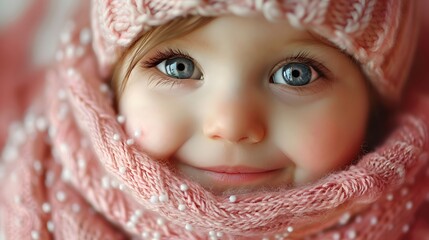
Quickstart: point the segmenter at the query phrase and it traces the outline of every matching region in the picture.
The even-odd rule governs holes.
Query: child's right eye
[[[308,64],[296,62],[292,62],[285,65],[281,68],[275,72],[272,78],[272,82],[278,84],[286,84],[292,86],[302,86],[306,85],[315,80],[319,77],[319,74],[310,66]]]
[[[173,78],[180,79],[193,79],[200,80],[202,79],[202,75],[201,71],[197,68],[192,60],[185,57],[175,57],[164,60],[157,65],[156,66],[157,69],[168,76]]]

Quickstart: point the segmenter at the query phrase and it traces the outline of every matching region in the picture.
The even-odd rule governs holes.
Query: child
[[[411,239],[422,229],[412,224],[428,192],[427,181],[427,100],[414,100],[413,107],[394,114],[388,119],[376,119],[381,106],[392,109],[398,104],[413,53],[416,36],[416,5],[414,1],[284,1],[101,1],[93,0],[91,4],[91,31],[83,16],[70,24],[61,37],[64,44],[57,54],[58,64],[48,73],[45,96],[35,100],[21,126],[16,126],[3,155],[5,162],[0,202],[2,229],[7,239],[272,239]],[[380,136],[371,131],[375,119],[390,126],[387,134]],[[382,138],[370,153],[363,151],[363,146],[376,137]]]

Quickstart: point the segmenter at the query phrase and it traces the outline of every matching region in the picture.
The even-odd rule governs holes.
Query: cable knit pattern
[[[250,193],[227,197],[213,195],[194,182],[187,180],[143,152],[123,130],[123,122],[114,112],[112,92],[106,83],[105,72],[97,72],[97,65],[112,64],[116,61],[118,48],[127,46],[146,29],[163,23],[175,17],[190,14],[215,15],[231,13],[245,15],[254,12],[263,12],[269,19],[286,18],[297,26],[308,27],[322,34],[335,33],[329,39],[349,51],[353,48],[353,55],[361,62],[374,56],[373,49],[383,57],[393,54],[391,37],[399,33],[398,19],[412,13],[412,1],[355,1],[353,5],[345,1],[196,1],[93,1],[93,36],[86,18],[81,17],[67,26],[64,33],[70,41],[64,41],[57,54],[57,64],[48,72],[46,88],[41,98],[34,102],[23,122],[12,127],[11,136],[2,156],[6,164],[1,166],[0,223],[8,239],[267,239],[399,239],[412,229],[413,216],[429,195],[428,145],[429,99],[423,97],[413,102],[411,109],[399,113],[393,122],[392,131],[375,151],[364,155],[358,163],[305,186],[271,192]],[[403,80],[387,78],[373,81],[382,81],[399,91]],[[371,67],[389,76],[385,69],[373,62]],[[388,17],[393,19],[391,31],[385,28]],[[404,19],[401,26],[410,26],[413,21]],[[363,45],[356,44],[365,38],[371,39]],[[404,63],[405,58],[391,64]],[[400,6],[407,7],[400,12]]]

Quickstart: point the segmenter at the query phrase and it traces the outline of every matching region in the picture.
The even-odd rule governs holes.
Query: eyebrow
[[[306,30],[308,34],[312,36],[312,37],[330,47],[335,49],[339,51],[346,56],[355,64],[359,66],[361,66],[357,59],[356,59],[344,49],[340,48],[334,43],[330,41],[326,38],[314,32],[307,30]],[[314,42],[316,42],[315,40]]]

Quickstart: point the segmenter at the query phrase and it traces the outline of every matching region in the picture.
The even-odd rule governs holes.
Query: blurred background
[[[0,34],[4,31],[12,24],[22,18],[28,8],[35,3],[40,6],[38,10],[42,16],[41,21],[32,44],[30,56],[34,64],[41,65],[46,64],[53,58],[55,49],[58,41],[58,34],[65,22],[77,5],[78,0],[0,0]]]

